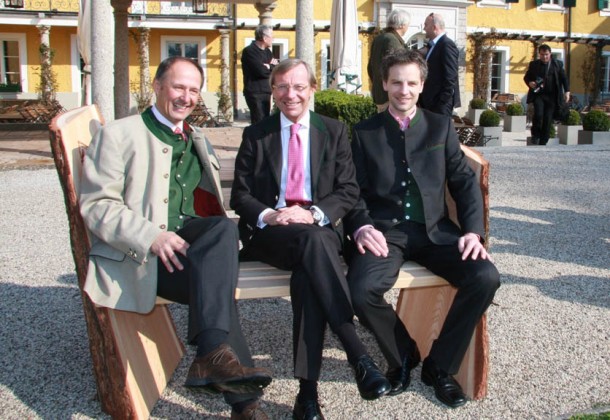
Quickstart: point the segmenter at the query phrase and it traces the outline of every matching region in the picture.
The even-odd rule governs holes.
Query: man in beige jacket
[[[152,311],[157,295],[189,306],[189,323],[188,342],[197,346],[197,355],[188,373],[186,385],[212,393],[222,392],[232,408],[231,419],[268,418],[258,405],[263,388],[271,382],[270,372],[261,368],[255,368],[239,323],[234,296],[238,273],[238,235],[236,226],[225,215],[219,180],[219,163],[210,145],[200,131],[184,122],[196,106],[203,81],[203,70],[195,61],[180,57],[171,57],[160,64],[153,83],[157,103],[140,114],[128,117],[106,125],[95,135],[84,160],[80,202],[82,215],[91,234],[92,244],[85,290],[95,304],[121,310],[145,313]]]

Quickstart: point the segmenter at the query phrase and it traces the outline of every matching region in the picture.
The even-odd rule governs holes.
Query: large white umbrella
[[[91,104],[91,85],[90,81],[91,65],[91,13],[89,0],[80,0],[80,6],[78,18],[77,37],[77,43],[80,54],[85,64],[84,69],[85,75],[82,88],[83,92],[83,99],[82,104],[87,105]]]
[[[346,82],[346,76],[351,83],[355,85],[355,77],[358,77],[358,24],[356,6],[356,0],[333,0],[333,5],[331,17],[330,34],[331,65],[329,77],[332,79],[332,86],[335,90],[339,87],[344,87],[349,93],[352,89]]]

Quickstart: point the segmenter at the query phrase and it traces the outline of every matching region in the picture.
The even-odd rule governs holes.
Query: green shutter
[[[541,6],[543,4],[543,0],[535,0],[536,2],[536,6]]]
[[[598,0],[598,9],[600,10],[604,10],[606,7],[606,0]]]
[[[576,0],[564,0],[563,2],[563,6],[566,7],[575,7],[576,5]]]

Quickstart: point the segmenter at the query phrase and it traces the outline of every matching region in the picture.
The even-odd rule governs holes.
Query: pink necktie
[[[288,157],[286,189],[285,195],[286,205],[289,206],[296,204],[302,204],[304,201],[303,193],[304,189],[304,181],[303,154],[301,140],[298,133],[301,124],[293,124],[290,128],[290,135],[288,151]]]
[[[180,127],[176,127],[174,130],[175,135],[176,134],[180,134],[185,142],[189,141],[188,140],[188,138],[184,132]]]

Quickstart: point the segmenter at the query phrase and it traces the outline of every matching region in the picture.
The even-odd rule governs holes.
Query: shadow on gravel
[[[610,269],[610,244],[608,240],[610,236],[610,226],[608,222],[608,217],[577,212],[564,209],[527,210],[510,207],[492,207],[491,212],[491,235],[501,243],[492,245],[492,252],[510,253],[529,256],[542,259],[603,269]]]

